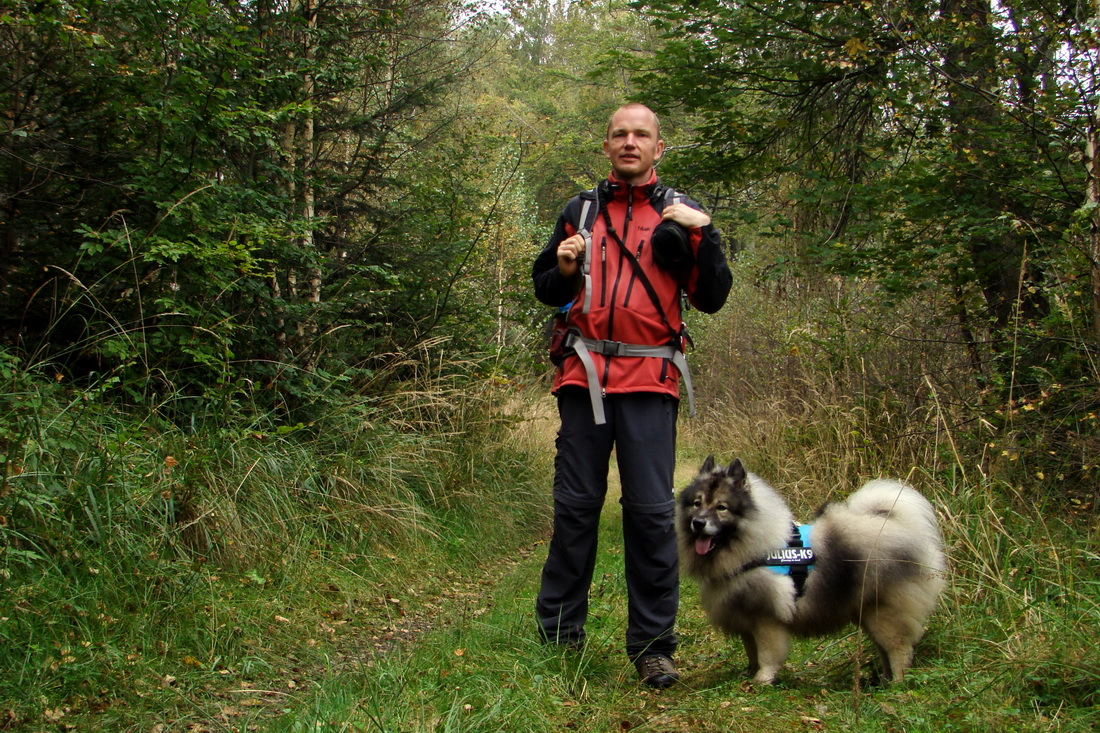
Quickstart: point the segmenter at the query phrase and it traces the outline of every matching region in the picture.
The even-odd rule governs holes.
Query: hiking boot
[[[644,684],[655,689],[666,689],[678,681],[679,675],[671,659],[664,655],[656,654],[639,657],[635,661],[635,665]]]

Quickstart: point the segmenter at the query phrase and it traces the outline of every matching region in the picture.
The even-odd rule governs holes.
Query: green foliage
[[[415,159],[423,147],[443,139],[429,113],[472,58],[449,37],[452,7],[447,0],[425,4],[395,3],[379,13],[355,2],[324,6],[137,0],[121,3],[20,3],[0,28],[7,48],[0,70],[6,80],[0,104],[12,113],[3,148],[5,272],[0,339],[33,358],[53,358],[79,379],[94,372],[118,374],[130,400],[153,401],[157,392],[179,388],[204,401],[249,380],[272,388],[270,403],[292,411],[314,402],[335,373],[358,379],[370,361],[439,336],[467,339],[452,326],[468,320],[448,297],[448,284],[461,280],[480,213],[476,192],[463,185],[461,171],[473,154],[449,145],[451,171],[433,180],[429,161]],[[175,403],[185,420],[196,401]]]
[[[662,109],[682,109],[694,124],[693,144],[669,160],[669,176],[692,176],[740,221],[756,254],[758,273],[781,288],[795,285],[816,299],[818,278],[844,278],[838,293],[861,292],[888,330],[907,334],[913,323],[892,318],[895,313],[926,321],[924,344],[960,343],[958,371],[948,375],[927,359],[928,385],[962,397],[958,420],[983,427],[968,436],[980,456],[990,428],[1004,451],[1023,450],[1042,473],[1095,481],[1093,462],[1071,446],[1096,443],[1090,415],[1095,409],[1097,334],[1093,326],[1087,240],[1077,217],[1087,182],[1080,156],[1097,89],[1091,19],[1068,11],[1054,16],[1043,4],[970,2],[889,6],[790,3],[685,3],[656,0],[636,4],[656,18],[664,42],[651,53],[622,55]],[[838,309],[839,320],[813,307],[811,333],[825,332],[828,374],[884,344],[856,345],[847,316],[868,305],[852,301]],[[924,390],[926,384],[891,383],[887,372],[877,384],[901,393]],[[839,389],[863,390],[842,381]],[[932,307],[911,311],[916,301]]]
[[[1065,56],[1055,54],[1051,44],[1059,22],[1039,7],[1022,4],[1002,9],[994,24],[917,3],[888,9],[842,4],[822,6],[777,1],[767,5],[639,3],[657,16],[667,40],[651,61],[647,55],[635,64],[652,70],[639,77],[665,108],[680,106],[697,117],[696,145],[676,162],[704,182],[724,187],[771,179],[801,256],[833,273],[881,277],[890,287],[906,291],[933,282],[981,289],[989,321],[1002,330],[1009,325],[1015,302],[1028,316],[1047,307],[1041,293],[1015,287],[1022,274],[1026,285],[1042,279],[1042,261],[1064,247],[1064,233],[1084,191],[1077,124],[1089,114],[1089,94],[1051,84],[1051,73],[1080,79],[1088,89],[1088,26],[1071,21]],[[1026,25],[1036,44],[1033,55],[1021,60],[1017,37],[1007,32],[1007,24]]]

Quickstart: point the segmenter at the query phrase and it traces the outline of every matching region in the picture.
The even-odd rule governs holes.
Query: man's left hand
[[[663,209],[662,216],[662,220],[672,220],[688,228],[697,228],[705,226],[711,223],[711,218],[706,213],[690,207],[682,203],[676,203],[668,206]]]

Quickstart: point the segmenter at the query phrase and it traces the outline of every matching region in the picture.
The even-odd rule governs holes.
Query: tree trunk
[[[954,183],[954,193],[958,201],[983,206],[994,217],[1011,214],[1013,205],[1000,186],[997,136],[1003,128],[1003,113],[996,101],[1000,84],[995,29],[991,21],[993,15],[990,0],[944,0],[941,9],[943,16],[958,26],[958,39],[945,51],[944,70],[948,79],[948,113],[958,176]],[[984,294],[988,314],[996,333],[1006,339],[1020,323],[1041,317],[1047,309],[1042,293],[1026,287],[1026,282],[1041,279],[1041,262],[1026,259],[1027,243],[1022,233],[1010,228],[968,232],[966,241],[977,284]]]
[[[1092,111],[1086,144],[1086,157],[1085,161],[1087,177],[1086,203],[1090,206],[1089,251],[1093,320],[1093,337],[1096,343],[1100,345],[1100,104]]]
[[[312,174],[316,160],[315,129],[314,114],[311,107],[305,119],[302,143],[303,175],[303,215],[305,227],[301,246],[313,262],[308,273],[308,284],[307,301],[317,306],[321,301],[321,290],[322,276],[318,258],[312,253],[316,246],[313,228],[315,213],[315,194]],[[317,323],[318,311],[315,307],[302,323],[303,342],[300,346],[310,352],[305,363],[308,369],[316,363],[315,343],[318,327]],[[317,9],[307,0],[303,8],[307,16],[307,26],[305,52],[307,63],[311,63],[316,58],[315,37],[317,25]],[[316,80],[313,71],[310,67],[304,76],[304,97],[310,105],[314,102],[316,91]]]

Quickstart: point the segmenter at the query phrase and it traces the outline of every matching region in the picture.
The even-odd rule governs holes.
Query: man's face
[[[644,107],[634,106],[621,109],[615,113],[610,122],[606,138],[603,144],[603,150],[611,164],[615,177],[626,183],[638,185],[648,181],[652,168],[663,152],[665,144],[659,137],[656,120],[652,112]]]

